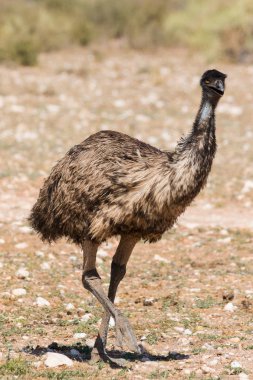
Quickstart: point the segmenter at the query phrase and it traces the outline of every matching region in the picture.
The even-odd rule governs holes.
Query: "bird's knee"
[[[91,286],[95,279],[96,280],[101,279],[96,269],[95,268],[93,269],[88,271],[84,271],[82,275],[82,281],[84,288],[90,291],[92,290],[92,286]]]

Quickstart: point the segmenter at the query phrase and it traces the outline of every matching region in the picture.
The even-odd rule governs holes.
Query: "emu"
[[[216,151],[215,124],[215,109],[224,92],[226,75],[216,70],[208,70],[202,76],[200,82],[202,89],[202,100],[190,133],[179,141],[174,151],[164,151],[122,133],[111,131],[102,131],[92,135],[81,143],[71,148],[66,154],[53,168],[40,191],[38,199],[33,207],[29,218],[31,225],[43,240],[50,242],[64,236],[82,248],[83,254],[83,271],[82,278],[83,286],[96,297],[104,309],[102,321],[92,354],[110,363],[112,359],[106,352],[107,333],[110,316],[115,320],[117,342],[122,348],[124,343],[131,350],[140,354],[141,350],[129,322],[115,306],[114,302],[118,286],[125,275],[127,263],[136,244],[140,240],[155,242],[161,238],[164,232],[172,227],[178,218],[197,195],[206,183]],[[120,235],[120,241],[111,264],[111,274],[108,297],[104,291],[96,268],[96,253],[99,245],[107,239],[116,235]]]

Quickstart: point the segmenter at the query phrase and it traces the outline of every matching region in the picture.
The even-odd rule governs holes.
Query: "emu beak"
[[[217,80],[215,83],[215,85],[216,89],[223,93],[224,93],[224,84],[222,80]]]

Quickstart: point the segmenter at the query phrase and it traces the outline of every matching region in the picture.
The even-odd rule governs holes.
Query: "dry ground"
[[[252,253],[253,233],[253,149],[252,107],[253,65],[244,66],[218,63],[214,66],[228,74],[227,90],[217,112],[217,134],[219,150],[206,188],[176,226],[159,243],[152,245],[140,243],[136,248],[130,261],[127,275],[120,287],[117,303],[130,319],[138,338],[152,355],[140,358],[127,354],[130,369],[112,369],[107,365],[90,363],[88,358],[101,316],[101,308],[83,289],[81,283],[81,254],[79,249],[62,241],[52,247],[44,244],[27,228],[26,217],[37,195],[39,187],[55,161],[59,159],[69,147],[96,131],[107,128],[125,132],[163,148],[172,148],[180,136],[189,130],[199,104],[200,92],[198,87],[199,75],[211,66],[200,58],[183,51],[161,50],[148,53],[133,52],[119,46],[110,45],[82,50],[74,50],[42,56],[38,68],[0,67],[0,270],[0,322],[2,338],[0,344],[0,377],[4,379],[76,379],[81,378],[104,379],[253,379],[253,257]],[[81,354],[71,368],[47,369],[44,364],[46,351],[50,345],[52,350],[70,355],[70,349],[77,348]],[[105,284],[109,284],[109,264],[118,241],[112,240],[100,250],[99,269]],[[50,302],[49,307],[38,307],[35,300],[39,295]],[[24,266],[30,274],[21,280],[16,272]],[[26,295],[16,297],[11,291],[18,288],[26,289]],[[83,332],[88,335],[83,340],[74,338],[76,332]],[[114,331],[111,327],[109,343],[113,349]],[[232,301],[233,311],[226,311],[223,306]],[[83,315],[88,315],[86,322],[82,321]],[[151,297],[150,306],[144,306]]]

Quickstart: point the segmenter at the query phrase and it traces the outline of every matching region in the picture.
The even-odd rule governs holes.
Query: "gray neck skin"
[[[176,203],[189,204],[204,185],[211,168],[216,149],[215,126],[215,116],[214,112],[218,101],[214,102],[204,92],[203,94],[201,104],[191,131],[187,137],[182,139],[177,145],[174,157],[174,165],[175,172],[172,185],[172,195]]]

